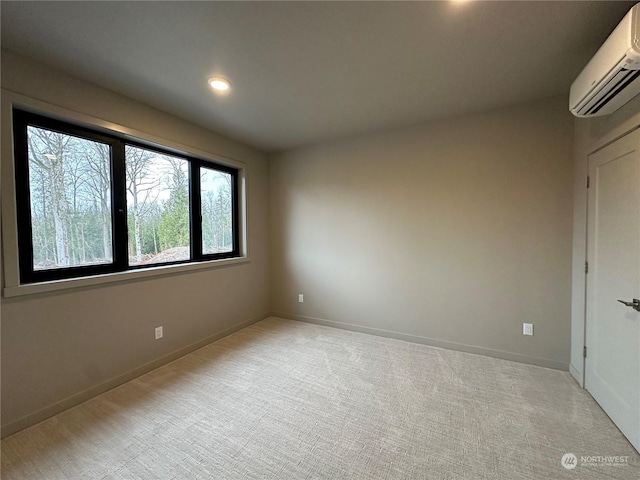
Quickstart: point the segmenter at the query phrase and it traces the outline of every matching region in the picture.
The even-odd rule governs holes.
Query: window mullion
[[[114,141],[112,145],[112,204],[113,226],[113,245],[115,269],[119,271],[127,270],[128,266],[128,238],[127,215],[126,181],[125,166],[125,144],[121,141]]]
[[[189,188],[190,194],[190,217],[191,239],[191,253],[192,259],[197,261],[202,259],[202,226],[201,203],[200,169],[200,165],[196,161],[190,160]]]

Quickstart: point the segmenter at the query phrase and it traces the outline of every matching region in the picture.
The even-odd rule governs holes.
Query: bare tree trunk
[[[50,174],[52,175],[51,184],[53,188],[52,196],[54,201],[53,210],[55,230],[57,258],[57,264],[60,266],[69,266],[68,243],[68,235],[66,222],[66,218],[64,179],[61,166],[60,167],[51,169]]]
[[[153,229],[153,233],[154,249],[154,253],[157,254],[158,252],[158,242],[157,244],[158,236],[158,230],[156,226],[154,226]]]
[[[140,263],[142,260],[142,250],[141,241],[140,226],[141,222],[140,216],[139,205],[137,197],[137,189],[134,183],[133,190],[133,205],[134,227],[135,248],[136,258],[137,263]]]
[[[102,222],[102,230],[103,252],[103,257],[106,261],[106,259],[111,258],[110,237],[110,227],[109,229],[110,224],[109,220],[103,209]]]
[[[103,258],[105,259],[112,258],[111,239],[111,228],[109,196],[110,185],[102,190],[101,195],[102,227]]]
[[[54,211],[54,219],[56,243],[57,264],[60,266],[69,266],[69,261],[67,243],[67,229],[63,217],[60,213],[57,208]]]
[[[80,224],[80,234],[81,248],[82,260],[81,260],[83,264],[87,262],[86,253],[86,243],[85,239],[84,226]]]
[[[141,220],[140,216],[137,212],[134,217],[135,244],[136,250],[136,258],[138,262],[142,262],[142,255],[141,232]]]

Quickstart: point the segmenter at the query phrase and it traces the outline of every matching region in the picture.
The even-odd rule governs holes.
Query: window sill
[[[243,257],[175,265],[168,265],[108,274],[77,278],[13,286],[8,286],[3,289],[3,296],[7,298],[52,292],[123,282],[187,273],[191,272],[225,267],[250,262],[250,257]]]

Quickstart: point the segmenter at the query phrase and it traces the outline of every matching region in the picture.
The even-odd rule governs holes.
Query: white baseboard
[[[584,385],[583,374],[579,371],[571,364],[570,363],[569,368],[570,373],[572,376],[583,389]]]
[[[61,412],[108,391],[131,380],[203,347],[250,325],[269,317],[271,313],[264,313],[218,332],[214,334],[133,369],[57,402],[2,426],[0,436],[4,438],[33,425]]]
[[[566,371],[569,369],[569,364],[548,359],[470,345],[440,340],[427,337],[418,336],[380,329],[312,317],[280,312],[272,312],[272,316],[333,327],[353,331],[391,338],[400,340],[475,354],[476,354],[549,368]]]

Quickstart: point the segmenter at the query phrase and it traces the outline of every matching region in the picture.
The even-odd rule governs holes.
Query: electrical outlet
[[[161,326],[155,328],[155,339],[157,340],[163,338],[163,327]]]
[[[304,302],[304,298],[303,294],[299,294],[298,297],[298,299],[299,303],[303,303]]]
[[[533,324],[527,323],[523,323],[523,335],[528,335],[532,336],[533,334]]]

